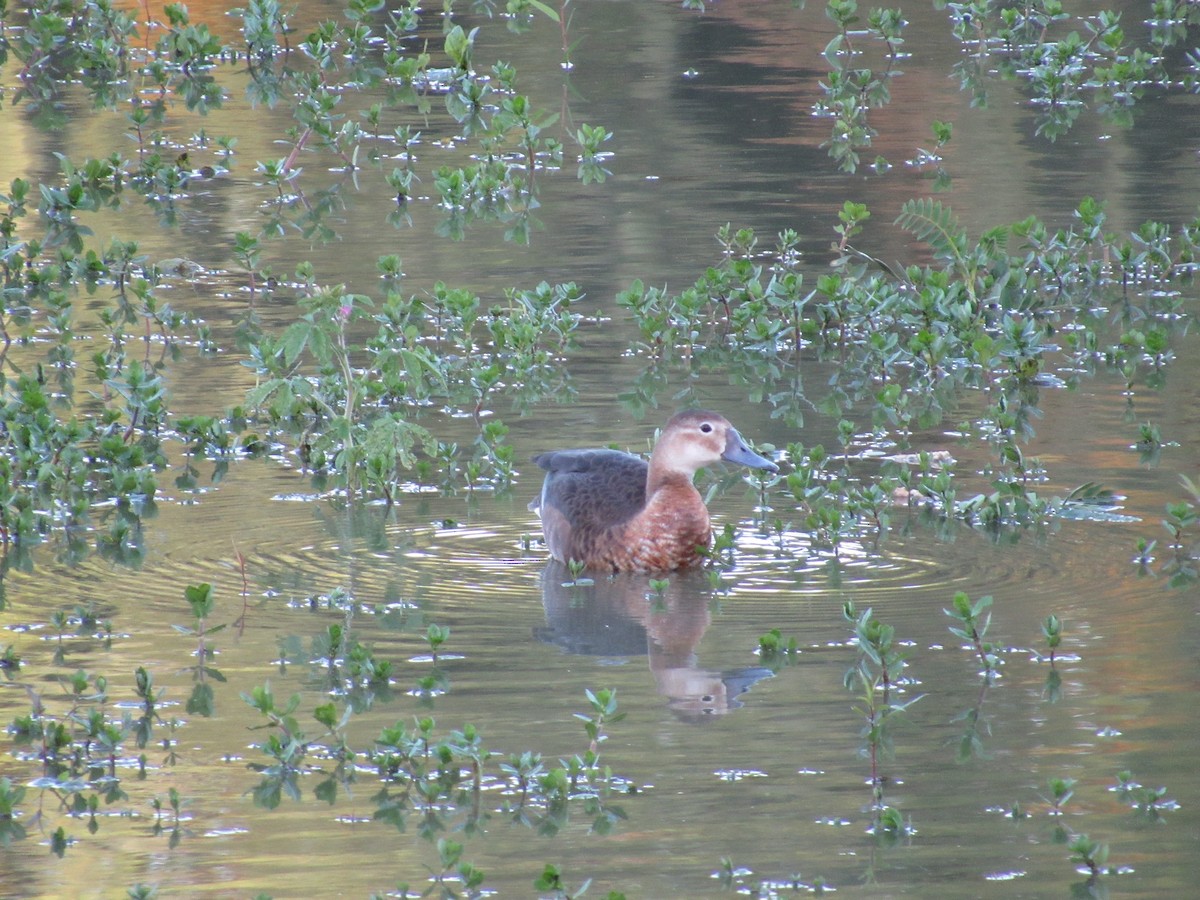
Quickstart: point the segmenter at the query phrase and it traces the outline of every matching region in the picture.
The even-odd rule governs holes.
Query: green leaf
[[[835,71],[840,71],[844,68],[838,54],[840,49],[844,41],[844,35],[840,33],[832,38],[823,51],[823,55],[831,69]]]
[[[283,352],[285,365],[292,366],[308,344],[309,337],[313,330],[313,326],[307,321],[301,320],[294,323],[286,329],[280,341],[280,346]]]
[[[308,336],[308,347],[315,358],[322,364],[326,364],[331,360],[333,345],[329,333],[325,330],[316,326],[312,326]]]
[[[950,208],[933,199],[923,198],[905,202],[895,223],[921,240],[929,244],[937,256],[958,263],[966,253],[967,237]]]
[[[337,710],[335,704],[331,702],[317,707],[313,712],[314,718],[321,724],[331,731],[334,730],[337,723]]]
[[[529,4],[545,15],[552,21],[556,23],[560,22],[560,18],[558,12],[540,0],[528,0]]]

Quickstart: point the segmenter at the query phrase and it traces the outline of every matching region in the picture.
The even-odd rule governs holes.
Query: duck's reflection
[[[612,576],[598,575],[592,585],[575,585],[566,566],[551,560],[543,571],[541,579],[546,626],[534,629],[536,638],[575,654],[605,657],[629,657],[646,655],[658,692],[666,698],[669,707],[688,719],[723,714],[742,705],[740,696],[772,671],[762,667],[743,667],[719,673],[699,666],[695,651],[710,623],[712,592],[702,574],[695,572],[672,572],[661,594],[654,589],[646,575],[623,573]]]

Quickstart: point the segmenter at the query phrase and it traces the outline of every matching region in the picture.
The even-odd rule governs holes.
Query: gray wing
[[[646,461],[632,454],[605,449],[551,451],[534,457],[533,461],[547,472],[540,500],[541,509],[554,508],[573,530],[596,534],[633,517],[646,505],[645,491],[648,468]]]

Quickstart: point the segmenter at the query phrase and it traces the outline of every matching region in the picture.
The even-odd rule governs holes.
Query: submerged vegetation
[[[574,401],[581,391],[573,368],[581,343],[614,335],[642,374],[607,386],[632,411],[648,409],[671,387],[677,404],[692,403],[695,376],[718,371],[793,433],[814,417],[829,420],[834,442],[776,446],[780,475],[745,479],[758,498],[754,524],[786,569],[815,556],[836,570],[846,552],[878,552],[899,520],[941,536],[965,527],[998,541],[1053,529],[1063,519],[1124,522],[1115,492],[1093,481],[1051,494],[1052,464],[1027,455],[1043,390],[1069,389],[1098,376],[1119,378],[1128,404],[1162,386],[1189,338],[1200,219],[1112,227],[1103,200],[1082,196],[1065,223],[1029,217],[969,234],[948,201],[913,197],[887,229],[911,238],[906,260],[884,260],[866,244],[871,205],[848,201],[828,213],[822,238],[713,223],[717,249],[690,285],[676,290],[635,278],[615,299],[619,328],[578,282],[534,279],[492,295],[446,276],[411,287],[398,252],[378,256],[372,289],[325,278],[320,254],[283,266],[278,248],[291,236],[317,248],[337,238],[337,219],[363,195],[387,196],[389,228],[411,229],[414,207],[438,211],[433,240],[462,241],[475,230],[496,229],[513,245],[535,241],[548,180],[603,192],[619,157],[613,131],[536,106],[513,63],[481,60],[481,27],[460,20],[493,15],[518,34],[540,20],[558,25],[563,73],[575,67],[572,2],[444,3],[440,14],[406,3],[350,2],[343,16],[297,27],[294,10],[263,0],[233,11],[234,37],[168,3],[155,23],[108,1],[48,0],[16,8],[0,0],[0,65],[7,67],[4,116],[22,115],[42,129],[69,127],[73,98],[119,124],[121,143],[81,160],[58,154],[59,177],[42,183],[16,176],[0,192],[0,610],[8,607],[3,576],[46,563],[75,567],[93,555],[130,570],[143,565],[159,503],[189,502],[253,461],[296,472],[309,498],[387,522],[401,504],[429,492],[477,499],[509,492],[523,465],[501,416]],[[583,749],[552,762],[537,749],[490,751],[472,723],[448,731],[432,713],[454,687],[458,634],[397,604],[365,605],[348,589],[308,590],[312,634],[279,637],[279,674],[300,667],[313,693],[278,696],[264,678],[237,691],[254,719],[247,794],[264,811],[309,797],[331,806],[361,789],[370,819],[428,840],[429,876],[421,886],[399,881],[387,896],[486,896],[489,875],[470,861],[471,840],[504,821],[547,837],[579,824],[601,836],[617,830],[649,789],[601,763],[601,747],[621,718],[614,689],[587,691]],[[242,615],[222,622],[210,583],[185,588],[186,624],[174,625],[190,693],[176,706],[152,666],[137,666],[128,685],[73,656],[112,646],[115,625],[96,604],[48,612],[51,691],[27,687],[29,706],[7,726],[23,775],[0,778],[0,846],[42,838],[58,857],[135,802],[154,815],[148,833],[174,847],[191,836],[187,787],[158,788],[153,772],[178,766],[182,733],[230,704],[220,644],[246,629],[251,604],[247,560],[235,549]],[[1086,108],[1127,126],[1147,94],[1200,90],[1200,55],[1178,52],[1200,12],[1193,3],[1155,2],[1142,40],[1112,11],[1076,16],[1050,0],[1007,6],[985,1],[949,4],[948,29],[966,52],[953,73],[980,106],[995,79],[1019,79],[1037,111],[1039,140],[1062,138]],[[915,654],[890,625],[846,602],[848,672],[867,770],[866,830],[878,850],[903,845],[919,834],[887,769],[919,682],[905,672]],[[829,0],[828,72],[815,113],[834,121],[828,150],[838,168],[855,172],[876,133],[868,114],[886,104],[908,47],[900,9],[859,10],[853,0]],[[959,763],[987,758],[985,702],[1015,651],[990,636],[992,597],[954,593],[945,612],[980,676],[975,703],[952,720]],[[1179,500],[1167,505],[1159,540],[1147,535],[1134,549],[1134,567],[1181,588],[1200,582],[1200,488],[1181,471]],[[240,135],[210,135],[197,123],[234,100],[226,79],[237,73],[249,104],[290,114],[273,159],[243,159]],[[220,269],[181,256],[154,262],[131,234],[108,234],[112,216],[137,208],[187,241],[218,243]],[[237,178],[256,210],[230,234],[187,236],[182,227],[206,186]],[[420,675],[405,685],[393,660],[360,639],[364,617],[401,623],[427,645]],[[232,358],[245,379],[193,409],[175,395],[183,365],[215,365]],[[1113,873],[1108,846],[1066,826],[1053,839],[1092,889]],[[752,681],[800,663],[806,644],[775,629],[760,638]],[[1123,770],[1113,791],[1144,820],[1157,822],[1177,804]],[[1046,610],[1043,700],[1061,700],[1065,623]],[[736,564],[738,533],[729,525],[710,551],[707,603],[717,607]],[[539,859],[527,876],[541,896],[579,897],[591,880]],[[950,451],[921,441],[936,428],[986,448],[986,465],[960,476]],[[173,299],[185,283],[232,303],[234,322],[216,323]],[[951,126],[933,120],[934,148],[913,160],[939,190],[950,184],[940,154],[954,139]],[[1155,464],[1172,441],[1153,423],[1130,418],[1132,450]],[[416,708],[368,738],[352,727],[374,707],[404,702]],[[1050,779],[1046,813],[1058,817],[1075,793],[1072,778]],[[4,644],[0,672],[11,683],[33,662]],[[724,858],[717,880],[744,893],[751,872]],[[826,881],[793,875],[758,890],[825,890]],[[640,599],[659,612],[672,582],[657,578]],[[802,365],[827,375],[818,397],[804,387]],[[576,572],[565,588],[585,599],[596,585]],[[1003,814],[1024,818],[1017,800]]]

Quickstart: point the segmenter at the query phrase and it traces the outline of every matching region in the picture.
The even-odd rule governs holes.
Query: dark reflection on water
[[[534,630],[537,639],[557,646],[570,653],[596,657],[645,657],[656,688],[671,709],[689,720],[724,714],[743,706],[742,695],[758,681],[773,674],[768,668],[748,666],[717,672],[702,666],[697,649],[712,621],[713,592],[700,572],[674,573],[665,585],[652,586],[647,576],[631,574],[603,576],[588,584],[578,584],[564,565],[552,560],[542,572],[541,586],[547,626]]]

